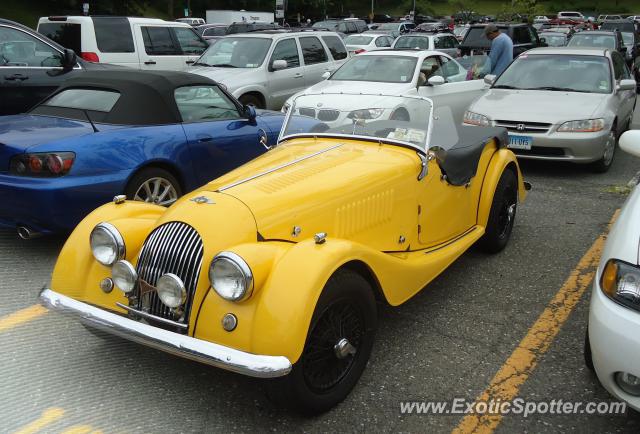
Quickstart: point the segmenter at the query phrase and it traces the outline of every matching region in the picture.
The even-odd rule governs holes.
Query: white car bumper
[[[640,396],[632,396],[621,389],[615,379],[615,373],[620,372],[626,372],[640,377],[640,312],[622,306],[608,298],[601,289],[597,278],[594,282],[589,315],[589,337],[594,365],[598,378],[605,389],[618,398],[626,402],[636,410],[640,412]]]

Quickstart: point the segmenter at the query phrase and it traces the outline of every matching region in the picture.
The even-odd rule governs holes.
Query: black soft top
[[[63,84],[52,96],[71,88],[106,90],[120,92],[120,97],[109,113],[88,112],[94,122],[121,125],[154,125],[180,123],[182,119],[174,98],[174,90],[180,87],[198,85],[218,85],[214,80],[198,75],[184,72],[170,71],[142,71],[130,69],[123,69],[112,71],[87,71],[75,77],[67,79]],[[33,109],[31,113],[58,116],[63,116],[71,111],[82,112],[76,109],[65,109],[41,104]],[[87,119],[80,113],[80,119]]]

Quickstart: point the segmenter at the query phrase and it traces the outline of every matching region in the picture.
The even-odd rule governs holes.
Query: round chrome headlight
[[[125,246],[123,238],[117,229],[112,225],[104,222],[97,225],[92,231],[90,235],[90,246],[95,259],[103,265],[110,266],[125,256]]]
[[[176,308],[182,305],[186,300],[186,290],[184,284],[180,278],[174,274],[168,272],[159,278],[156,283],[156,289],[159,297],[163,304],[171,308]]]
[[[222,252],[213,259],[209,269],[209,278],[212,286],[216,293],[226,300],[233,301],[241,301],[249,297],[253,290],[253,276],[250,268],[246,262],[239,256],[231,252]]]
[[[113,265],[112,270],[112,278],[115,285],[119,288],[125,293],[129,293],[134,289],[137,279],[137,273],[135,269],[132,264],[127,261],[123,260],[119,260]]]

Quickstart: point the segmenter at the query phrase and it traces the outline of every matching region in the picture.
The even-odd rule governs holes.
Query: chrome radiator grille
[[[134,308],[159,317],[184,324],[188,323],[189,315],[198,280],[203,258],[203,246],[201,238],[195,229],[183,222],[169,222],[158,227],[147,238],[139,255],[137,266],[138,278],[155,287],[158,278],[167,273],[174,273],[184,282],[187,293],[187,298],[183,309],[174,310],[163,304],[155,291],[147,292],[140,297],[140,284],[136,288],[132,300]]]
[[[496,126],[505,128],[509,131],[518,133],[546,133],[552,125],[549,123],[526,122],[522,121],[501,120],[496,120]]]

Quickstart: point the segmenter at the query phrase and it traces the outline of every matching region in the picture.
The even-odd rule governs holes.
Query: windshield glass
[[[328,28],[330,29],[336,26],[337,26],[338,22],[336,21],[319,21],[321,22],[317,22],[312,25],[312,28]]]
[[[564,91],[595,93],[611,93],[611,81],[609,64],[607,58],[600,56],[566,55],[531,55],[523,54],[514,61],[498,79],[492,87],[495,88],[541,90]]]
[[[270,38],[251,38],[227,37],[218,41],[216,44],[209,47],[198,60],[195,65],[236,68],[257,68],[263,63],[272,41]]]
[[[605,34],[589,33],[575,34],[569,41],[567,45],[574,47],[601,47],[606,48],[615,49],[616,45],[616,41],[614,36]]]
[[[399,26],[397,23],[383,23],[378,26],[376,30],[398,30]]]
[[[354,137],[403,144],[426,151],[431,128],[432,104],[430,100],[419,97],[378,95],[346,94],[310,94],[298,96],[293,102],[280,135],[280,140],[297,135],[308,135],[334,137]]]
[[[429,50],[429,41],[428,37],[414,36],[400,36],[395,42],[393,47],[400,49],[404,48],[413,49],[418,49]]]
[[[563,35],[544,33],[542,33],[538,36],[545,39],[547,45],[553,47],[558,47],[566,45],[566,37]]]
[[[633,46],[633,33],[627,32],[622,32],[621,34],[623,39],[624,45],[629,47],[632,46]]]
[[[417,58],[404,56],[365,55],[353,57],[331,76],[329,80],[358,81],[384,82],[391,83],[408,83],[412,81],[416,67]]]
[[[344,41],[345,45],[366,45],[370,44],[373,39],[374,38],[369,36],[355,35],[349,35]]]

